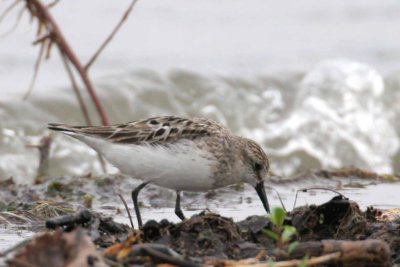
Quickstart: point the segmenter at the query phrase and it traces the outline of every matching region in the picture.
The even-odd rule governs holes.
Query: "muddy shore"
[[[334,194],[330,200],[318,205],[313,204],[297,207],[286,213],[284,225],[293,226],[298,232],[278,247],[277,241],[266,235],[265,230],[274,230],[275,225],[264,215],[252,215],[243,220],[237,221],[206,210],[198,212],[190,218],[182,222],[173,222],[164,218],[158,218],[147,221],[141,230],[131,228],[129,224],[118,223],[103,210],[99,211],[94,201],[109,203],[117,201],[120,187],[124,180],[117,177],[108,177],[96,178],[88,176],[71,179],[66,177],[49,180],[39,185],[17,185],[10,179],[0,184],[0,224],[6,232],[17,232],[22,229],[31,231],[34,235],[19,243],[6,248],[1,253],[1,261],[10,266],[122,266],[168,264],[181,266],[222,265],[256,266],[262,262],[277,261],[274,266],[296,266],[300,264],[324,266],[392,266],[400,263],[400,209],[381,209],[370,207],[362,210],[357,203],[340,192]],[[399,177],[387,175],[380,175],[352,168],[333,171],[312,171],[287,179],[277,179],[274,183],[293,183],[305,179],[324,179],[331,181],[338,177],[347,178],[352,182],[363,181],[378,183],[396,183]],[[150,190],[149,197],[157,198],[160,192]],[[127,212],[119,207],[112,211],[123,215]],[[296,246],[288,254],[288,247],[295,242]],[[126,184],[122,186],[128,193],[130,188]],[[240,186],[229,189],[241,191]],[[290,263],[295,265],[278,265]]]

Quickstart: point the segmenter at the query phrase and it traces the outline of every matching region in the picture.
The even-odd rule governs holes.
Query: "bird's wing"
[[[174,142],[179,139],[188,139],[192,140],[196,138],[218,134],[223,134],[229,132],[226,128],[219,124],[209,119],[197,118],[190,119],[174,116],[162,116],[141,120],[108,126],[71,126],[63,124],[58,124],[52,123],[47,127],[52,130],[73,134],[102,138],[114,143],[141,144],[147,143],[156,145]]]

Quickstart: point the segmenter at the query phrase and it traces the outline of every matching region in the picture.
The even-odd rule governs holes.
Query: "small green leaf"
[[[276,241],[280,238],[279,237],[278,234],[270,230],[266,229],[262,229],[262,232],[268,236],[269,237]]]
[[[299,242],[297,241],[293,241],[295,242],[290,243],[288,247],[287,251],[289,255],[294,251],[299,244]]]
[[[325,220],[324,215],[322,212],[319,217],[319,224],[323,224]]]
[[[284,243],[288,242],[292,237],[292,236],[296,234],[297,232],[296,228],[292,226],[285,225],[284,227],[284,231],[282,233],[281,238]]]
[[[285,218],[286,212],[281,208],[278,207],[273,209],[271,214],[269,218],[271,222],[279,228],[282,226]]]

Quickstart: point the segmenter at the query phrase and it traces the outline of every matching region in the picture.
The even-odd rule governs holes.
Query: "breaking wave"
[[[195,72],[176,70],[165,73],[146,70],[103,78],[97,81],[98,93],[110,119],[114,123],[129,121],[150,116],[172,114],[184,116],[200,116],[212,118],[224,124],[237,133],[260,142],[270,157],[273,173],[287,175],[309,168],[334,168],[351,165],[379,172],[399,172],[399,122],[400,82],[395,75],[383,77],[374,69],[364,64],[345,59],[324,61],[306,73],[279,73],[268,75],[208,75]],[[47,134],[46,126],[47,122],[61,122],[79,124],[83,122],[75,97],[69,88],[47,91],[45,95],[32,97],[26,102],[16,98],[0,101],[0,129],[2,133],[0,140],[0,180],[12,176],[21,182],[32,182],[38,163],[37,151],[27,146],[38,142],[41,136]],[[50,162],[50,175],[80,174],[101,171],[95,153],[82,144],[65,136],[56,135],[53,144]],[[92,106],[90,113],[96,117]]]

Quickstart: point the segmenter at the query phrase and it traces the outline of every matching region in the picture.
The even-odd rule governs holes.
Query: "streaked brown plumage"
[[[154,117],[146,119],[108,126],[70,126],[62,124],[50,123],[48,129],[57,130],[75,131],[74,132],[89,136],[104,138],[113,143],[122,143],[139,145],[144,143],[157,145],[171,143],[183,138],[191,140],[202,137],[217,134],[225,134],[229,132],[226,128],[211,120],[200,118],[187,119],[175,116],[164,116],[160,117]]]
[[[139,223],[141,225],[140,213],[137,204],[137,194],[148,182],[176,190],[177,197],[175,212],[183,220],[183,214],[180,208],[180,190],[197,191],[203,191],[217,188],[240,182],[247,182],[254,186],[267,212],[269,212],[269,207],[264,188],[264,181],[269,168],[268,158],[260,146],[253,141],[233,134],[225,127],[210,119],[198,118],[191,119],[174,116],[162,116],[108,126],[71,126],[63,124],[49,124],[49,129],[59,131],[76,138],[85,143],[100,153],[123,172],[136,178],[145,181],[131,193]]]

